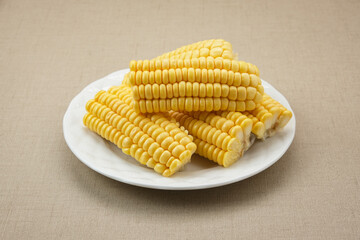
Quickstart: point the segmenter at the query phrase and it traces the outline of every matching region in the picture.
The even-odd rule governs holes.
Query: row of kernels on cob
[[[93,100],[88,101],[86,108],[88,112],[84,117],[84,125],[96,132],[103,137],[111,141],[121,148],[124,153],[130,155],[143,164],[151,168],[165,176],[169,176],[176,172],[185,164],[190,161],[192,155],[197,146],[192,142],[192,137],[179,128],[176,123],[170,122],[160,114],[157,117],[156,121],[135,112],[126,102],[131,101],[131,95],[129,98],[129,91],[123,86],[111,88],[108,92],[100,91]]]
[[[261,79],[255,74],[235,72],[231,70],[220,69],[210,70],[212,69],[179,68],[167,70],[145,71],[130,71],[129,76],[130,84],[133,86],[137,85],[156,84],[162,84],[186,82],[211,83],[219,83],[226,84],[230,86],[256,86],[261,85]]]
[[[150,113],[167,112],[171,110],[180,112],[185,111],[189,112],[194,111],[205,111],[209,112],[214,111],[238,111],[253,110],[257,104],[252,100],[239,101],[235,100],[229,100],[226,98],[209,98],[187,97],[178,97],[180,98],[163,99],[159,99],[147,100],[141,99],[133,102],[134,110],[139,113]]]
[[[135,86],[132,86],[133,96],[134,100],[147,99],[149,100],[154,99],[161,99],[183,97],[201,97],[199,98],[209,97],[220,98],[218,97],[227,98],[230,100],[254,100],[255,104],[262,100],[263,89],[262,85],[253,86],[256,84],[247,87],[241,86],[240,87],[230,86],[226,84],[214,83],[203,83],[179,82],[181,83],[167,84],[156,84],[158,83]]]
[[[232,44],[222,39],[212,39],[210,40],[201,41],[181,47],[175,50],[161,55],[154,59],[175,58],[180,59],[184,59],[196,57],[205,57],[210,56],[215,57],[222,57],[225,59],[233,59],[234,55],[232,51]]]
[[[165,70],[147,71],[133,71],[129,73],[129,81],[132,86],[140,85],[153,84],[171,84],[183,82],[212,83],[219,83],[237,87],[240,86],[253,86],[255,87],[261,85],[261,79],[257,75],[253,74],[234,72],[230,70],[219,69],[211,70],[206,69],[182,68],[183,69],[178,68],[176,69]]]
[[[130,71],[146,71],[167,70],[181,68],[179,69],[185,68],[204,69],[213,70],[217,69],[243,73],[255,74],[255,75],[259,76],[259,69],[253,64],[242,61],[232,60],[228,59],[224,59],[221,57],[216,58],[210,57],[199,57],[201,58],[181,59],[177,59],[169,58],[171,59],[153,60],[140,60],[136,61],[134,60],[130,61]]]

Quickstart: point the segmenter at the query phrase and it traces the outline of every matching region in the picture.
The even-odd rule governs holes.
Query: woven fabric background
[[[360,90],[360,1],[309,0],[297,1],[276,0],[272,1],[147,1],[85,0],[77,1],[33,0],[1,0],[0,8],[0,239],[245,239],[360,239],[360,152],[359,148]],[[159,191],[131,186],[111,180],[89,169],[74,156],[63,139],[62,119],[70,100],[88,84],[114,71],[128,67],[128,60],[150,58],[183,45],[211,38],[223,38],[231,42],[240,59],[255,63],[260,69],[262,78],[269,82],[287,97],[294,110],[297,120],[296,136],[287,153],[272,167],[249,179],[223,187],[198,191]]]

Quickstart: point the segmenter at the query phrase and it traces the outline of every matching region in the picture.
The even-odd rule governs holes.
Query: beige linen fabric
[[[95,0],[69,1],[1,0],[0,5],[0,161],[0,239],[245,239],[360,239],[360,152],[359,148],[360,90],[360,1],[282,1],[138,1]],[[111,180],[89,169],[74,156],[65,143],[62,131],[62,118],[71,99],[88,84],[116,70],[127,68],[130,59],[150,58],[183,45],[211,38],[223,38],[231,42],[240,59],[254,63],[259,67],[262,78],[269,82],[287,97],[295,112],[297,120],[296,136],[287,153],[271,168],[249,179],[223,187],[198,191],[159,191],[131,186]]]

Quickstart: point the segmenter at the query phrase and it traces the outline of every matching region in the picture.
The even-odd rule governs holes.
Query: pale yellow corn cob
[[[163,59],[168,58],[185,59],[197,57],[206,57],[211,56],[215,58],[218,57],[222,57],[225,59],[233,59],[234,55],[232,51],[232,44],[222,39],[212,39],[198,42],[184,46],[173,51],[163,54],[154,59]]]
[[[209,159],[225,167],[232,165],[235,162],[242,156],[244,151],[247,149],[249,140],[249,132],[252,127],[252,122],[249,120],[241,126],[242,125],[236,125],[233,121],[217,116],[213,113],[199,112],[183,113],[170,111],[170,116],[172,117],[192,135],[197,146],[196,153]]]
[[[132,100],[129,89],[125,84],[119,87],[111,88],[108,92],[102,91],[96,94],[95,98],[87,102],[86,109],[88,112],[83,118],[84,125],[108,140],[116,144],[124,153],[132,156],[142,164],[146,165],[164,176],[170,176],[183,167],[186,163],[190,161],[192,153],[196,150],[196,145],[192,141],[192,137],[188,135],[177,126],[175,122],[159,125],[147,117],[137,113],[133,110],[129,104]],[[167,120],[160,113],[157,117],[157,122],[161,119]]]
[[[225,111],[226,112],[217,112],[222,116],[235,122],[242,120],[245,116],[253,121],[252,133],[255,134],[258,139],[265,139],[274,135],[278,130],[282,128],[288,123],[293,114],[277,101],[273,99],[268,95],[264,93],[262,102],[257,104],[255,109],[251,111],[246,111],[241,113]]]

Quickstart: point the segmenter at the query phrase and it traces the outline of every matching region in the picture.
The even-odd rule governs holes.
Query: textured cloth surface
[[[241,239],[360,239],[360,152],[359,148],[360,90],[360,1],[284,1],[136,1],[96,0],[68,1],[2,0],[0,4],[0,149],[0,239]],[[297,126],[295,139],[288,151],[277,163],[265,171],[249,179],[223,187],[198,191],[159,191],[131,186],[109,179],[89,169],[74,156],[63,139],[62,119],[70,100],[88,84],[114,71],[128,67],[128,60],[150,58],[183,45],[211,38],[222,38],[231,42],[240,59],[256,64],[260,70],[262,78],[269,82],[287,97],[296,115]]]

